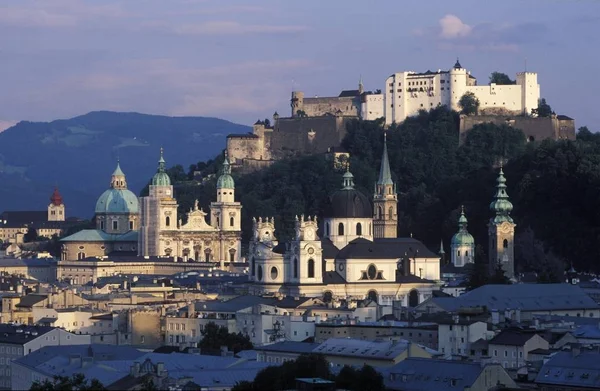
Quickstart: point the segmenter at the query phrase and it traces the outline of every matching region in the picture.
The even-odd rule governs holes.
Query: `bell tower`
[[[65,221],[65,207],[62,196],[59,192],[57,187],[55,187],[54,191],[50,199],[51,202],[48,206],[48,221]]]
[[[491,274],[499,266],[503,269],[505,276],[511,279],[514,278],[515,271],[514,264],[514,229],[516,225],[510,215],[513,206],[506,191],[506,180],[504,176],[502,165],[501,164],[497,182],[497,190],[494,199],[490,205],[490,209],[494,214],[488,225],[489,245],[489,265]]]
[[[396,186],[392,180],[387,149],[387,138],[384,132],[384,143],[379,178],[375,186],[375,192],[373,201],[374,205],[374,216],[373,220],[374,228],[374,238],[396,238],[398,221],[397,210],[397,195]]]

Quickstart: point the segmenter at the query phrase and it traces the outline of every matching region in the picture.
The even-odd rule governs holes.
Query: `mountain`
[[[99,111],[68,119],[49,122],[35,122],[23,121],[0,133],[0,210],[45,210],[54,186],[58,186],[64,198],[68,215],[89,218],[93,215],[96,199],[108,187],[111,175],[118,159],[127,178],[129,188],[137,194],[155,173],[160,147],[164,148],[165,158],[170,166],[180,164],[186,169],[191,164],[213,158],[225,148],[227,133],[246,133],[250,127],[215,118],[203,117],[172,117],[134,113]]]

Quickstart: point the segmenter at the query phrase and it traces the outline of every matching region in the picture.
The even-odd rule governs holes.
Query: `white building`
[[[385,116],[384,109],[384,102],[385,98],[384,94],[380,92],[374,93],[366,93],[361,96],[361,112],[360,117],[364,120],[376,120]]]
[[[537,81],[537,73],[529,72],[519,72],[516,76],[516,85],[499,85],[493,84],[482,86],[477,86],[477,80],[457,61],[453,68],[447,71],[443,71],[418,73],[407,71],[395,73],[387,78],[384,91],[384,114],[387,125],[404,121],[407,117],[415,115],[421,110],[429,110],[438,106],[446,105],[453,110],[460,111],[458,102],[466,92],[472,92],[480,101],[479,111],[498,110],[515,114],[530,114],[532,109],[537,108],[540,95],[540,87]]]
[[[295,238],[287,243],[277,243],[274,219],[255,219],[249,250],[251,290],[254,294],[268,293],[278,293],[292,296],[321,297],[328,301],[344,300],[355,301],[368,298],[382,305],[391,305],[393,301],[401,301],[404,305],[415,306],[429,297],[440,279],[440,258],[414,238],[397,238],[397,200],[387,155],[384,151],[380,174],[373,200],[375,214],[368,197],[354,187],[353,176],[348,170],[343,177],[343,186],[331,196],[329,209],[320,228],[315,218],[297,217]],[[391,195],[385,198],[382,194]]]
[[[76,335],[58,328],[16,325],[2,324],[0,327],[0,388],[11,388],[11,362],[45,346],[90,344],[90,336],[82,335]]]
[[[438,330],[438,349],[445,357],[449,357],[453,355],[461,355],[466,356],[470,354],[470,345],[481,339],[485,340],[490,339],[494,333],[487,330],[487,323],[478,319],[473,319],[459,318],[457,314],[451,319],[443,320],[439,323]]]

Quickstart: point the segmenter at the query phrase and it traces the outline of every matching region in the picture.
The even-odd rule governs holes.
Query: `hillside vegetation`
[[[246,133],[250,128],[215,118],[193,117],[171,117],[133,113],[122,113],[99,111],[69,119],[47,122],[21,122],[0,134],[0,210],[45,210],[54,185],[59,186],[67,207],[67,215],[89,218],[93,215],[96,199],[109,185],[110,177],[118,158],[127,177],[129,187],[137,193],[155,171],[160,147],[165,147],[165,157],[170,164],[182,164],[186,166],[215,156],[223,147],[227,133]]]
[[[427,113],[423,112],[388,130],[387,137],[391,168],[399,193],[399,236],[412,235],[437,252],[442,239],[447,253],[451,236],[456,232],[460,206],[464,204],[469,222],[469,231],[474,235],[477,245],[476,258],[480,261],[487,259],[487,222],[491,216],[489,205],[494,194],[499,162],[504,160],[509,195],[514,205],[513,216],[516,223],[515,251],[518,271],[537,271],[554,281],[570,263],[580,271],[599,271],[600,212],[598,206],[600,194],[600,136],[581,128],[576,141],[544,141],[537,143],[526,143],[522,131],[506,126],[485,124],[474,127],[461,147],[457,146],[459,115],[444,108],[439,108]],[[301,213],[321,216],[327,207],[329,194],[341,186],[341,172],[333,170],[331,163],[323,154],[278,162],[267,169],[236,178],[236,196],[243,204],[243,230],[245,243],[250,238],[252,216],[275,216],[278,239],[283,240],[292,236],[294,216]],[[383,144],[383,131],[379,122],[357,120],[350,123],[343,145],[351,154],[350,165],[357,187],[371,196],[378,173]],[[183,182],[176,188],[182,211],[187,210],[196,197],[206,208],[215,195],[214,179],[201,186]],[[210,166],[214,172],[221,159]]]

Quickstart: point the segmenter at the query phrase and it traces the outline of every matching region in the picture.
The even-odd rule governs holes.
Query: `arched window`
[[[391,220],[393,219],[393,207],[390,207],[388,213],[388,219]]]
[[[298,261],[295,257],[294,259],[294,266],[293,264],[294,272],[294,278],[298,278]]]
[[[103,230],[105,229],[104,225],[104,221],[100,221],[100,229]]]
[[[506,248],[504,249],[508,248],[508,240],[506,239],[504,239],[503,244],[503,248]]]
[[[206,249],[205,252],[205,260],[206,262],[210,262],[211,260],[211,251],[210,249]]]
[[[254,256],[251,261],[251,275],[254,276],[256,275],[256,268]]]
[[[329,223],[326,223],[325,226],[325,235],[327,238],[330,234],[330,228]]]
[[[216,224],[218,228],[220,224],[220,219],[218,216],[216,219]]]
[[[194,258],[196,261],[200,261],[200,258],[199,251],[195,251],[194,256]]]
[[[461,255],[460,251],[461,250],[457,251],[457,256],[460,257]]]
[[[315,262],[313,259],[309,259],[308,262],[308,278],[314,278],[315,276]]]
[[[278,276],[278,272],[277,268],[273,266],[271,269],[270,276],[271,274],[271,280],[276,280]]]
[[[388,189],[388,194],[392,195],[390,194],[392,194],[392,189],[390,186]]]
[[[132,230],[134,229],[134,223],[135,222],[131,221],[129,223],[129,229]]]
[[[85,253],[83,252],[79,252],[78,255],[78,260],[86,259],[85,258]]]
[[[113,220],[112,222],[112,226],[113,230],[118,230],[118,220]]]
[[[370,301],[378,302],[378,295],[376,291],[374,290],[372,290],[367,293],[367,299],[372,300]]]
[[[230,226],[233,227],[234,225],[234,217],[230,217]]]
[[[326,303],[331,303],[333,297],[333,293],[330,291],[325,291],[323,295],[323,302]]]
[[[466,252],[465,250],[465,257],[468,257],[469,255],[468,249]]]
[[[168,228],[170,225],[170,216],[166,216],[165,220],[165,224]]]
[[[383,209],[380,205],[378,208],[378,218],[381,218],[379,219],[383,218],[384,214]]]
[[[409,307],[416,307],[419,303],[419,295],[418,291],[413,289],[409,293],[408,303]]]
[[[257,280],[260,281],[262,280],[262,269],[261,265],[258,265],[257,270]]]
[[[356,224],[356,235],[361,236],[362,234],[362,226],[360,222]]]
[[[340,222],[338,225],[338,235],[342,236],[343,234],[344,236],[344,227],[343,223]]]
[[[236,250],[234,249],[230,249],[229,252],[229,259],[230,263],[234,263],[235,262],[235,258]]]

